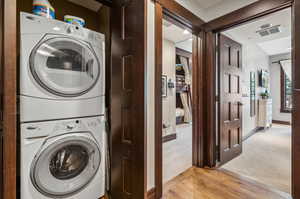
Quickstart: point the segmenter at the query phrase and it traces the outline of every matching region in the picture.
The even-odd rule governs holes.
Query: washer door
[[[30,54],[30,69],[35,80],[45,89],[53,94],[64,97],[74,97],[79,96],[89,91],[96,83],[100,75],[100,63],[94,51],[89,44],[78,40],[67,37],[55,37],[39,43]]]
[[[32,164],[31,173],[31,180],[38,191],[47,196],[56,198],[59,197],[67,197],[76,193],[81,190],[93,179],[97,172],[101,162],[101,155],[97,144],[92,140],[83,136],[74,135],[53,141],[48,145],[37,155]]]

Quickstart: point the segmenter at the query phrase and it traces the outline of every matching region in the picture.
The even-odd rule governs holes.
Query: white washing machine
[[[55,198],[72,199],[98,199],[105,194],[105,160],[106,143],[105,122],[104,117],[90,117],[92,118],[75,119],[56,121],[33,123],[26,123],[21,125],[21,199],[51,199]]]
[[[84,28],[56,20],[52,20],[42,17],[26,13],[21,13],[21,37],[20,72],[20,118],[21,122],[28,122],[71,118],[104,115],[105,109],[105,35]]]

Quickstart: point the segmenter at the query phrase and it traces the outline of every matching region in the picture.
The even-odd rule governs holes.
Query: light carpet
[[[245,176],[252,179],[256,181],[267,185],[284,192],[291,193],[291,127],[283,125],[274,125],[271,129],[257,133],[252,136],[243,142],[243,154],[226,164],[221,168],[223,168],[240,175]]]
[[[190,124],[185,124],[181,125],[177,125],[176,128],[177,135],[177,139],[167,142],[163,143],[163,181],[164,183],[170,180],[176,176],[177,176],[188,169],[192,167],[192,125]]]

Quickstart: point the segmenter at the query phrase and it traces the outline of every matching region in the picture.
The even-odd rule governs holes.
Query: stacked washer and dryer
[[[21,142],[21,199],[47,199],[54,198],[77,199],[97,199],[104,195],[105,189],[106,136],[105,125],[105,42],[104,35],[84,28],[62,22],[41,17],[26,13],[21,13],[21,44],[20,67],[20,118],[21,126],[20,130]]]

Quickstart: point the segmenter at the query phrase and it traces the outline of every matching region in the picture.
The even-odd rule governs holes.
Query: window
[[[283,69],[281,67],[281,112],[288,113],[290,113],[292,108],[292,83],[291,79],[287,76]]]

